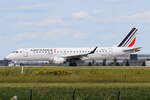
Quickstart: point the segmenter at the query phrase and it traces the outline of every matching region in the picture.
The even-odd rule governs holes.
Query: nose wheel
[[[11,61],[9,63],[8,61],[8,66],[12,67],[15,66],[21,66],[23,64]]]

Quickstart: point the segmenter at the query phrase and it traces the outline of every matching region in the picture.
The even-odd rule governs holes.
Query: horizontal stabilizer
[[[134,48],[125,50],[122,52],[130,53],[134,53],[140,51],[140,49],[143,47],[137,47],[139,48]]]

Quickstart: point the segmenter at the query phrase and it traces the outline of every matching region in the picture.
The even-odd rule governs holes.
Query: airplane
[[[136,41],[136,32],[139,30],[136,28],[132,28],[130,32],[127,35],[118,45],[111,47],[97,47],[97,46],[93,48],[24,48],[18,49],[14,51],[4,58],[7,60],[12,61],[10,62],[15,63],[18,61],[48,61],[49,63],[58,64],[69,63],[70,66],[75,66],[77,65],[77,61],[93,60],[100,59],[106,59],[128,54],[133,53],[140,51],[141,47],[133,48],[135,47],[133,47]]]

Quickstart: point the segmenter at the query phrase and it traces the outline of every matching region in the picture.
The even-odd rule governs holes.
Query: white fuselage
[[[132,48],[134,45],[136,41],[136,33],[138,29],[136,28],[132,28],[132,29],[127,35],[116,47],[100,48],[97,47],[93,48],[30,48],[18,49],[7,56],[5,59],[9,60],[13,62],[20,61],[48,61],[51,63],[55,63],[57,64],[69,62],[70,65],[75,65],[76,61],[87,60],[105,59],[106,59],[123,55],[133,53],[140,51],[141,47],[136,48]]]
[[[65,61],[66,59],[66,57],[73,56],[75,56],[89,53],[90,52],[94,49],[92,48],[28,48],[24,49],[18,49],[7,56],[6,59],[14,61],[36,61],[34,60],[43,61],[48,61],[55,60],[55,59],[59,61],[59,60],[62,61],[62,60]],[[128,54],[122,51],[124,50],[128,50],[128,48],[120,47],[111,47],[109,48],[97,48],[95,52],[92,54],[87,55],[89,56],[83,57],[82,56],[82,60],[88,60],[92,59],[90,60],[99,59],[105,59],[115,57],[126,54]]]

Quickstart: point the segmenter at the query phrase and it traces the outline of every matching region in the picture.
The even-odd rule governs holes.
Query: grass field
[[[5,67],[0,68],[0,82],[3,83],[76,83],[119,83],[143,83],[150,82],[150,68],[138,67],[35,67],[26,67],[24,68],[24,72],[25,73],[21,74],[21,68],[19,67]]]
[[[27,100],[31,100],[31,99],[29,99],[31,90],[32,90],[32,96],[32,100],[148,100],[150,99],[150,84],[148,83],[106,83],[108,84],[103,83],[99,84],[100,83],[38,83],[40,84],[32,83],[5,83],[7,84],[1,83],[0,86],[0,100],[10,100],[11,97],[15,95],[17,95],[19,100]],[[73,94],[75,90],[74,98],[75,96],[75,99],[73,99]],[[118,96],[119,94],[120,91],[120,96]]]
[[[33,99],[31,100],[73,100],[73,96],[77,100],[120,100],[134,100],[149,100],[150,98],[150,68],[142,67],[26,67],[25,66],[24,71],[21,75],[21,68],[19,67],[0,67],[0,100],[10,100],[11,96],[17,95],[19,100],[29,100],[30,92],[31,89],[33,93]],[[75,96],[73,94],[75,90]],[[119,93],[120,91],[120,97],[119,95],[118,97]]]

